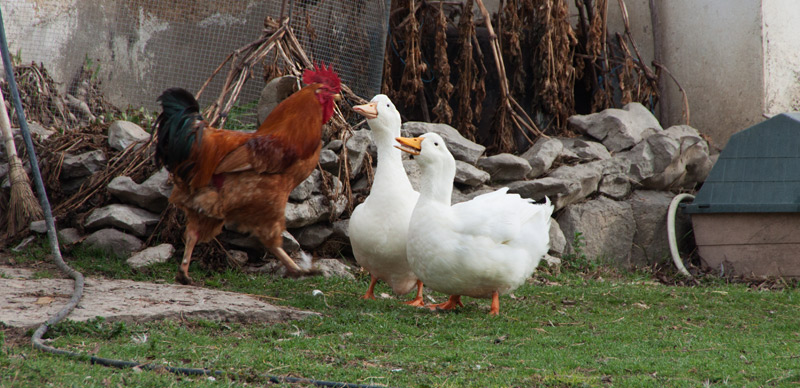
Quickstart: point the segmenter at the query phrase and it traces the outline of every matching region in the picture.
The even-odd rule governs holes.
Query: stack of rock
[[[664,129],[647,109],[637,102],[620,109],[609,109],[595,114],[574,116],[568,119],[573,131],[583,136],[576,138],[541,138],[521,155],[502,154],[485,156],[483,146],[467,140],[449,125],[415,122],[403,124],[403,136],[416,136],[428,132],[436,132],[443,136],[457,163],[453,201],[460,202],[504,186],[524,197],[539,201],[548,196],[556,208],[551,229],[551,256],[562,257],[574,252],[574,242],[580,240],[582,253],[588,258],[627,268],[665,261],[669,258],[666,227],[667,208],[676,191],[692,190],[705,179],[713,164],[708,143],[690,126],[675,126]],[[364,195],[370,190],[364,163],[376,160],[369,129],[354,130],[345,143],[335,139],[324,145],[320,158],[321,170],[317,170],[292,192],[286,211],[288,233],[284,234],[286,251],[315,250],[330,240],[347,241],[347,200],[337,176],[339,165],[346,154],[354,192]],[[114,178],[107,187],[117,202],[93,210],[86,216],[83,227],[90,235],[78,236],[76,230],[61,230],[62,238],[102,247],[130,257],[132,266],[169,258],[174,252],[173,246],[144,247],[142,239],[149,235],[166,206],[171,187],[166,170],[160,170],[139,185],[125,175]],[[65,157],[61,180],[64,185],[75,185],[104,167],[106,159],[101,150]],[[146,143],[150,135],[133,123],[118,121],[109,126],[109,141],[112,148],[120,150],[135,142]],[[251,252],[264,252],[256,240],[227,231],[222,237],[223,242]],[[404,160],[412,185],[417,185],[419,173],[414,160]],[[689,230],[687,219],[678,219],[678,236]],[[41,224],[33,226],[41,231]]]

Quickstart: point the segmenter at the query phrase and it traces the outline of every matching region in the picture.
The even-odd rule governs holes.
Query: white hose
[[[674,264],[681,274],[688,277],[692,277],[683,264],[683,263],[678,250],[677,241],[675,234],[675,218],[678,205],[681,201],[687,198],[694,199],[694,195],[683,193],[674,197],[669,206],[667,218],[667,230],[670,250]]]

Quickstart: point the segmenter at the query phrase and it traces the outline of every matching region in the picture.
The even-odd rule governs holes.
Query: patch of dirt
[[[110,322],[121,321],[132,323],[155,320],[188,318],[240,322],[280,322],[320,315],[318,313],[291,308],[275,306],[248,295],[190,286],[92,278],[86,278],[83,299],[67,319],[75,321],[84,321],[101,316]],[[73,281],[69,279],[32,279],[34,271],[26,268],[0,266],[0,323],[11,328],[34,328],[62,309],[73,293]]]

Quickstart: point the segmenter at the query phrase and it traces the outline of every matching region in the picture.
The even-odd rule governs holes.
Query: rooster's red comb
[[[324,64],[314,65],[314,70],[306,69],[303,74],[303,80],[304,84],[321,83],[332,89],[337,93],[340,91],[340,80],[337,74],[333,70],[332,65],[326,68]]]

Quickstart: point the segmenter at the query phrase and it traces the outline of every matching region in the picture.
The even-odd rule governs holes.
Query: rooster
[[[285,208],[290,192],[309,175],[317,165],[320,152],[322,127],[334,115],[334,101],[341,99],[339,78],[332,68],[322,65],[303,72],[303,81],[306,86],[283,101],[275,108],[255,132],[249,133],[213,128],[205,122],[199,112],[199,106],[193,95],[181,88],[167,89],[158,99],[162,106],[162,113],[157,117],[156,165],[166,166],[175,185],[169,201],[185,213],[186,219],[184,238],[185,248],[176,279],[183,284],[190,284],[192,280],[188,273],[194,247],[198,242],[208,242],[221,232],[223,225],[234,224],[240,232],[253,234],[275,256],[281,261],[291,275],[298,275],[307,271],[296,264],[282,248],[282,233],[285,229]]]

